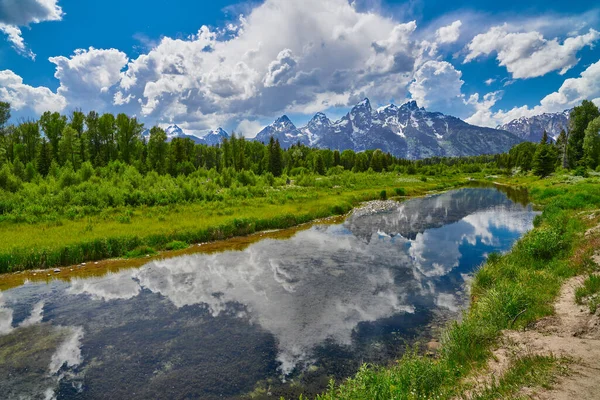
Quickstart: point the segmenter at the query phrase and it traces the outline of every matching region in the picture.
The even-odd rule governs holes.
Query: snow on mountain
[[[393,104],[373,110],[367,98],[356,105],[340,120],[333,122],[322,113],[317,113],[304,127],[298,128],[285,115],[265,128],[254,139],[267,144],[271,136],[279,140],[282,147],[286,148],[298,142],[309,146],[342,150],[349,149],[360,151],[371,149],[380,149],[400,157],[416,159],[434,156],[463,156],[504,152],[522,140],[507,131],[469,125],[460,119],[437,112],[429,112],[419,107],[415,101],[410,101],[399,107]]]
[[[175,138],[188,138],[192,140],[197,144],[205,144],[203,139],[195,135],[187,134],[177,125],[171,125],[164,130],[167,136],[167,142],[171,142]],[[147,129],[142,132],[142,136],[148,140],[150,136],[150,131],[151,130]]]
[[[212,131],[211,131],[202,138],[205,144],[214,146],[219,144],[224,140],[222,139],[227,139],[229,138],[229,134],[224,130],[221,128],[216,129],[218,130]]]
[[[571,110],[566,110],[559,113],[546,113],[531,117],[523,117],[514,120],[506,124],[498,126],[498,129],[502,129],[513,133],[525,141],[538,142],[541,140],[544,130],[555,140],[563,129],[567,130],[569,122],[569,118]]]

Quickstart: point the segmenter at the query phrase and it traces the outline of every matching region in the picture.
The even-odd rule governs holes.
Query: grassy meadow
[[[362,201],[397,196],[413,196],[455,187],[468,182],[467,175],[454,175],[450,177],[422,177],[393,173],[346,173],[340,176],[325,176],[313,177],[312,186],[300,186],[282,179],[275,180],[274,185],[261,187],[261,196],[240,196],[235,194],[236,189],[221,189],[216,199],[171,204],[160,206],[122,206],[103,208],[101,212],[80,214],[74,217],[69,215],[68,210],[51,218],[40,217],[36,218],[6,218],[0,222],[0,272],[15,272],[21,270],[73,265],[79,263],[126,256],[132,257],[150,255],[157,251],[182,249],[190,244],[224,239],[264,230],[287,228],[316,219],[345,213]]]

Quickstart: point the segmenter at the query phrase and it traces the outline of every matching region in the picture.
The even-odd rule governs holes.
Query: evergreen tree
[[[43,138],[40,147],[39,155],[37,164],[38,172],[43,176],[47,176],[49,172],[52,161],[52,154],[51,149],[49,143],[46,138]]]
[[[600,116],[600,112],[597,106],[592,101],[584,100],[581,105],[574,108],[570,115],[570,124],[568,144],[568,161],[569,167],[573,168],[576,166],[584,164],[583,157],[584,155],[583,144],[585,136],[585,131],[591,121]]]
[[[548,136],[546,131],[544,131],[543,136],[535,151],[532,162],[533,170],[534,174],[540,177],[545,177],[551,174],[556,169],[557,155],[558,155],[554,147],[548,143]]]
[[[283,169],[283,163],[280,144],[278,140],[276,140],[271,136],[268,147],[269,159],[269,166],[268,170],[276,177],[281,176]]]
[[[583,160],[586,165],[591,168],[594,169],[599,165],[600,161],[600,116],[591,121],[585,131],[584,142],[583,141],[584,158]]]
[[[325,164],[322,155],[319,153],[317,153],[315,158],[315,162],[314,171],[320,175],[325,175]]]

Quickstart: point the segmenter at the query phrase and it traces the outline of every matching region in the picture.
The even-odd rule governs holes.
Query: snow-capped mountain
[[[222,128],[218,128],[218,129],[214,131],[210,131],[209,133],[202,137],[203,143],[204,144],[210,145],[212,146],[220,144],[223,140],[223,139],[227,139],[229,138],[229,134],[224,130]]]
[[[541,140],[544,130],[555,140],[563,129],[567,130],[571,110],[566,110],[559,113],[546,113],[531,117],[523,117],[514,120],[506,124],[496,127],[513,133],[525,141],[538,142]]]
[[[203,139],[195,135],[187,134],[177,125],[172,125],[165,129],[167,137],[167,142],[171,142],[175,138],[188,138],[192,140],[197,144],[206,144]],[[147,129],[142,132],[142,136],[148,140],[150,136],[150,131],[151,130]]]
[[[286,148],[298,142],[309,146],[342,150],[349,149],[360,151],[371,149],[379,149],[400,157],[415,159],[437,156],[464,156],[505,152],[522,140],[508,131],[473,126],[457,118],[437,112],[429,112],[412,101],[399,107],[392,104],[373,111],[369,99],[364,99],[339,120],[332,123],[323,113],[318,113],[303,127],[297,128],[285,115],[262,130],[254,139],[266,143],[272,136],[278,139],[282,147]]]

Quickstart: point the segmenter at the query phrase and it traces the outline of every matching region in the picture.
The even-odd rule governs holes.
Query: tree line
[[[576,170],[578,174],[584,174],[587,169],[598,169],[600,165],[600,112],[598,108],[593,102],[584,100],[581,105],[574,108],[570,114],[569,127],[561,131],[555,141],[550,140],[545,130],[540,143],[524,142],[514,146],[508,153],[500,155],[498,159],[498,167],[511,170],[517,168],[524,172],[532,172],[536,175],[542,177],[548,176],[558,168]]]

